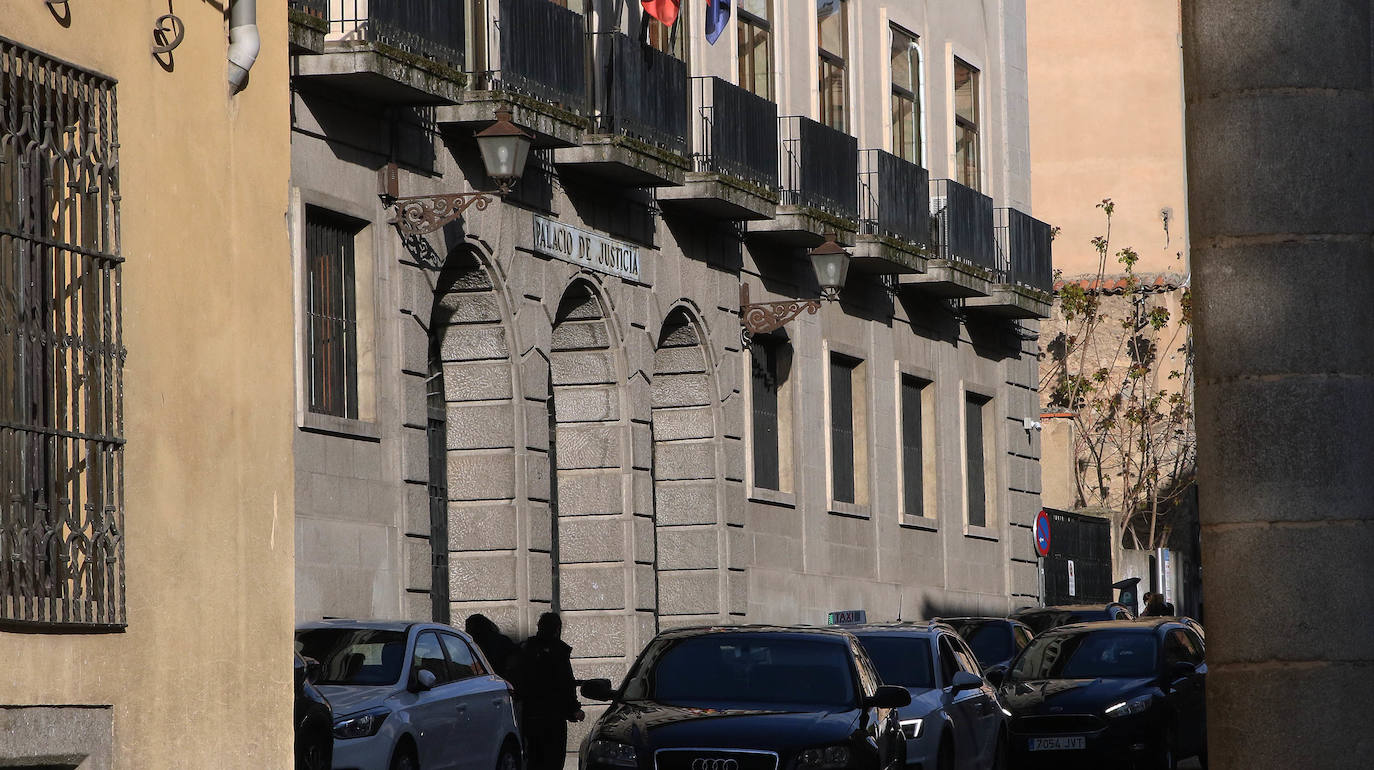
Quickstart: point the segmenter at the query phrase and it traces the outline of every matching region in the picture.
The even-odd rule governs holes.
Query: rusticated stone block
[[[550,603],[552,599],[552,580],[553,570],[551,556],[546,553],[528,553],[526,557],[526,565],[529,597],[531,601],[537,602]],[[534,628],[533,617],[528,627]]]
[[[423,483],[428,483],[430,469],[428,440],[424,430],[408,428],[403,430],[400,439],[402,474],[402,480]]]
[[[527,452],[524,456],[525,462],[526,494],[530,499],[541,500],[550,500],[552,481],[549,458],[547,454],[536,452]]]
[[[483,405],[461,404],[450,405],[447,409],[447,419],[445,428],[448,449],[483,449],[510,448],[514,446],[514,425],[515,417],[513,404],[509,402]]]
[[[661,569],[668,570],[697,569],[714,568],[720,566],[720,546],[717,527],[709,526],[659,526],[657,536],[658,562]]]
[[[502,504],[449,504],[448,512],[449,551],[479,551],[516,549],[517,543],[517,517],[514,503]]]
[[[609,331],[605,322],[600,320],[591,321],[566,321],[554,327],[552,336],[553,350],[558,351],[600,349],[608,347],[610,342]]]
[[[620,562],[626,560],[625,539],[625,529],[629,522],[623,517],[598,517],[583,516],[562,518],[559,523],[559,556],[563,564],[594,562]]]
[[[464,326],[448,326],[442,331],[440,354],[443,361],[448,362],[470,361],[508,358],[510,351],[507,343],[505,327],[498,325],[480,325]]]
[[[586,472],[563,471],[558,474],[558,514],[562,516],[614,514],[624,513],[623,475],[617,470]]]
[[[655,446],[655,469],[657,478],[665,480],[705,479],[715,478],[715,443],[710,441],[697,442],[665,442]]]
[[[451,599],[457,601],[481,601],[512,600],[516,598],[517,559],[514,555],[501,552],[481,554],[470,552],[451,557],[449,565]]]
[[[691,571],[664,571],[659,573],[659,587],[660,613],[667,615],[692,614],[715,614],[719,612],[720,602],[719,572],[715,570],[695,570]]]
[[[718,518],[716,507],[716,488],[712,481],[670,482],[660,480],[655,486],[656,518],[661,526],[692,524],[715,524]]]
[[[403,539],[404,556],[406,567],[406,589],[414,591],[430,591],[432,583],[431,554],[430,541],[426,538],[408,536]]]
[[[555,386],[613,384],[618,380],[617,369],[614,352],[609,350],[589,350],[585,351],[555,352],[552,356],[551,361],[552,382]]]
[[[652,565],[636,564],[632,569],[634,581],[632,589],[633,608],[639,611],[651,613],[655,610],[657,599],[657,583],[655,570]]]
[[[671,441],[675,440],[712,438],[715,434],[714,416],[710,407],[694,407],[682,409],[663,408],[655,410],[653,414],[653,436],[656,441]]]
[[[573,648],[574,658],[593,658],[622,657],[627,655],[626,634],[628,620],[622,612],[611,613],[601,612],[565,612],[562,617],[564,624],[563,640]]]
[[[619,468],[621,464],[621,439],[623,430],[619,425],[583,424],[568,425],[560,424],[557,428],[557,465],[560,470],[575,469]]]
[[[477,293],[449,294],[441,299],[440,306],[449,313],[446,319],[449,324],[465,324],[486,322],[499,324],[503,319],[503,313],[496,294],[492,292]]]
[[[522,504],[520,509],[528,518],[527,526],[528,536],[528,548],[535,550],[547,552],[551,551],[551,541],[553,521],[551,512],[547,503],[533,501]]]
[[[623,565],[580,565],[563,563],[560,567],[560,599],[562,607],[566,610],[619,609],[625,606],[625,584],[627,568]]]
[[[512,397],[512,373],[510,363],[500,362],[498,363],[461,363],[445,364],[443,370],[445,400],[450,403],[468,401],[508,399]]]
[[[669,407],[704,406],[711,404],[714,399],[710,380],[706,374],[665,374],[655,378],[651,392],[652,405],[656,408]]]
[[[546,401],[550,395],[549,383],[550,371],[550,363],[541,350],[534,350],[522,358],[519,365],[519,375],[521,384],[522,396],[527,399],[539,401]]]
[[[659,348],[654,355],[654,372],[655,378],[664,375],[689,373],[700,374],[707,372],[704,354],[699,346],[674,348]]]
[[[558,421],[564,423],[593,422],[613,422],[620,418],[620,393],[615,385],[604,386],[572,387],[558,391],[556,406]]]
[[[509,499],[514,497],[516,484],[515,457],[513,452],[489,453],[479,453],[463,450],[448,453],[448,494],[450,500],[488,500]]]

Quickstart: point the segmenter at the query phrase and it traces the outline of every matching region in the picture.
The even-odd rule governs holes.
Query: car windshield
[[[406,649],[406,635],[403,631],[367,629],[323,628],[298,631],[296,635],[296,650],[300,655],[316,659],[321,665],[316,685],[394,685],[400,678]]]
[[[988,621],[963,621],[953,624],[955,629],[970,647],[981,666],[985,668],[1004,662],[1013,656],[1014,652],[1010,626],[1006,622]]]
[[[874,663],[884,683],[915,689],[930,689],[935,687],[930,641],[923,637],[872,634],[859,636],[861,643]]]
[[[795,704],[852,708],[856,694],[848,646],[842,640],[785,638],[730,633],[663,641],[650,648],[627,680],[623,697],[627,700],[650,700],[677,705],[726,704]]]
[[[1076,632],[1056,633],[1034,639],[1018,659],[1011,674],[1012,680],[1116,678],[1139,678],[1153,676],[1156,670],[1157,645],[1154,635],[1148,631],[1085,630]]]

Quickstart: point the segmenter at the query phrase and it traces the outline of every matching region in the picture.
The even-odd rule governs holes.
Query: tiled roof
[[[1110,294],[1123,294],[1128,286],[1127,277],[1123,274],[1103,276],[1087,276],[1073,277],[1055,282],[1054,288],[1057,293],[1065,285],[1071,283],[1076,284],[1086,291]],[[1187,283],[1187,277],[1174,273],[1143,273],[1135,276],[1139,284],[1139,289],[1151,293],[1165,293],[1184,287]]]

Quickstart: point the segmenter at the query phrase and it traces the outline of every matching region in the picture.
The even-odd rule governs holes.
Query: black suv
[[[1205,652],[1202,640],[1187,624],[1168,618],[1147,618],[1130,622],[1097,622],[1067,625],[1038,635],[1013,663],[998,693],[1004,706],[1013,713],[1010,744],[1021,765],[1105,767],[1132,763],[1138,767],[1172,770],[1180,758],[1198,755],[1206,767]]]
[[[671,630],[660,634],[646,646],[620,688],[612,692],[610,680],[591,680],[583,685],[582,694],[589,699],[613,701],[607,711],[592,727],[579,752],[580,770],[896,770],[902,767],[904,742],[896,710],[911,701],[906,688],[881,685],[875,667],[853,634],[831,629],[742,626]]]

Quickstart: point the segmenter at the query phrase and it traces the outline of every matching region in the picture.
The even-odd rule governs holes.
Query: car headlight
[[[850,761],[850,749],[846,746],[839,745],[827,747],[807,749],[798,754],[797,767],[806,770],[836,770],[847,767]]]
[[[600,764],[621,767],[637,767],[637,754],[633,746],[619,742],[601,739],[589,742],[587,753],[587,764]]]
[[[344,739],[349,739],[373,736],[377,733],[385,720],[392,712],[383,706],[347,716],[335,720],[333,724],[333,734],[335,738]]]
[[[1104,714],[1109,717],[1117,718],[1135,715],[1142,713],[1149,709],[1154,699],[1153,695],[1147,694],[1125,701],[1119,702],[1105,709]]]
[[[901,720],[900,725],[903,733],[907,739],[914,739],[919,738],[922,732],[923,724],[923,719],[911,719]]]

